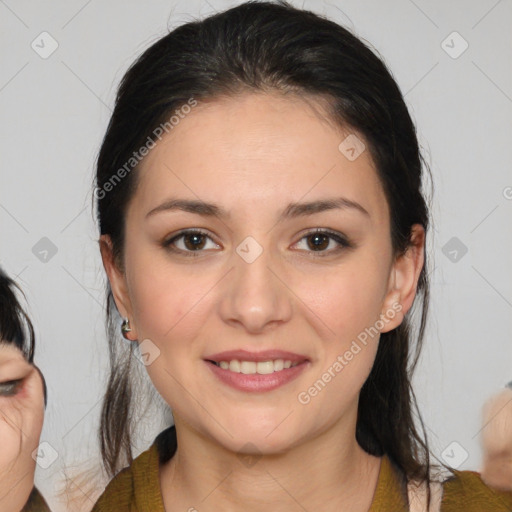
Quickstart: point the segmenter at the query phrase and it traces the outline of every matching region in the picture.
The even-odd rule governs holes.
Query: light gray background
[[[204,16],[239,3],[223,1],[69,1],[35,2],[20,0],[0,0],[0,27],[2,55],[0,70],[1,153],[0,220],[0,264],[19,282],[27,294],[37,334],[36,360],[46,376],[50,396],[41,441],[51,444],[58,458],[47,468],[37,467],[36,482],[56,512],[67,508],[54,497],[65,467],[69,477],[78,462],[95,453],[95,439],[106,368],[106,343],[104,333],[104,278],[96,242],[97,232],[90,208],[94,162],[110,115],[116,88],[125,70],[142,51],[170,29],[190,19],[190,15]],[[339,21],[372,44],[385,59],[404,93],[434,175],[434,228],[428,240],[432,283],[432,310],[425,351],[414,382],[434,454],[464,469],[480,470],[481,454],[478,434],[481,425],[480,410],[486,398],[512,380],[512,262],[512,171],[511,117],[512,109],[512,3],[508,1],[333,0],[293,2]],[[39,36],[46,30],[59,46],[49,58],[42,58],[30,45],[50,48],[49,36]],[[145,449],[162,425],[149,424],[139,450]],[[37,244],[43,236],[51,240],[58,252],[45,256]],[[455,253],[448,243],[454,236],[467,247],[467,254]],[[469,47],[458,57],[466,40]]]

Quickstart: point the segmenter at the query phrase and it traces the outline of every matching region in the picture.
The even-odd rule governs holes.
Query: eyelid
[[[32,365],[20,356],[21,357],[12,358],[5,360],[0,359],[0,382],[4,382],[17,380],[26,378],[31,372],[33,368]]]
[[[294,245],[298,243],[309,236],[320,234],[327,236],[331,240],[338,244],[336,248],[325,251],[302,251],[321,257],[337,253],[341,250],[351,249],[355,247],[348,237],[342,233],[326,228],[314,228],[304,232],[299,239]],[[208,232],[200,228],[186,228],[166,239],[162,242],[162,246],[170,251],[188,256],[196,257],[206,250],[186,251],[172,246],[178,240],[186,236],[195,234],[204,236],[212,240],[215,244],[219,245]]]
[[[0,396],[13,396],[17,394],[25,378],[20,378],[22,379],[17,379],[0,382]]]
[[[219,245],[210,234],[209,232],[204,230],[200,228],[186,228],[167,238],[162,242],[163,248],[168,248],[172,246],[173,242],[188,235],[196,234],[204,236],[210,239],[215,243]],[[190,253],[194,251],[193,251],[186,251]],[[204,252],[202,251],[195,251],[196,252]],[[178,248],[177,251],[181,251]]]
[[[317,234],[321,234],[334,241],[337,245],[334,249],[319,251],[306,250],[306,252],[313,257],[327,257],[345,250],[355,248],[355,244],[345,235],[343,233],[326,228],[316,228],[304,232],[297,243],[310,236]]]

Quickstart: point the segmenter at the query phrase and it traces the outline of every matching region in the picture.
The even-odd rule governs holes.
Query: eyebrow
[[[350,209],[370,217],[369,213],[361,204],[343,197],[330,198],[308,202],[298,203],[290,203],[279,215],[278,220],[280,221],[293,218],[311,215],[325,211],[336,209]],[[176,211],[181,211],[206,216],[217,216],[221,218],[231,218],[231,214],[220,206],[214,203],[207,203],[202,201],[181,199],[169,199],[153,209],[145,216],[147,218],[161,212]]]

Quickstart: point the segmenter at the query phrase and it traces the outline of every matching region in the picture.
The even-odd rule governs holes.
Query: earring
[[[124,318],[123,321],[121,325],[121,331],[122,335],[125,339],[129,340],[128,336],[127,338],[127,333],[131,332],[131,330],[128,318]]]

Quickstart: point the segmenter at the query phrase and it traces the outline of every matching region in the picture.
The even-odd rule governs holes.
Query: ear
[[[417,286],[420,274],[424,264],[425,234],[424,228],[419,224],[414,224],[411,229],[411,239],[410,244],[405,253],[398,256],[394,262],[389,276],[388,289],[384,302],[381,317],[385,316],[388,320],[380,331],[381,333],[390,331],[401,324],[405,315],[411,308],[416,294]]]
[[[103,265],[107,274],[116,306],[120,314],[124,318],[128,318],[130,322],[131,332],[126,334],[130,340],[136,341],[137,335],[132,312],[132,306],[129,296],[125,273],[119,266],[114,257],[112,241],[109,235],[101,235],[99,241],[100,249]]]

